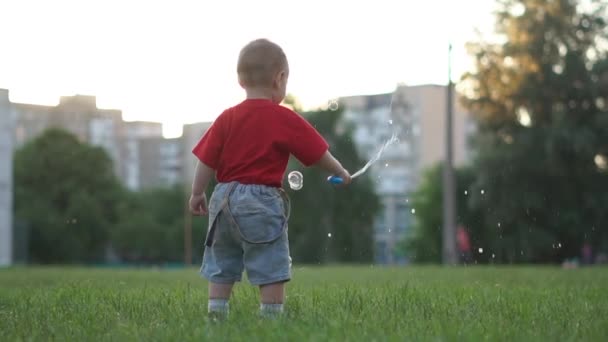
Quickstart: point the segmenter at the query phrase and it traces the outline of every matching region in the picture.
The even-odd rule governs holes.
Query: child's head
[[[257,39],[247,44],[241,51],[238,59],[237,70],[239,83],[244,89],[249,90],[255,89],[266,93],[271,97],[274,102],[279,103],[284,99],[289,71],[287,59],[285,54],[280,46],[266,39]]]

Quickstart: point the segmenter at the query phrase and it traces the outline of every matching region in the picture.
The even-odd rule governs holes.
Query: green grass
[[[293,280],[288,286],[287,317],[276,321],[264,321],[257,317],[258,291],[247,283],[239,284],[232,300],[230,319],[222,324],[206,323],[206,282],[198,277],[196,269],[166,271],[129,269],[117,270],[70,268],[17,268],[0,270],[0,341],[39,340],[80,341],[256,341],[278,340],[283,341],[402,341],[406,340],[457,341],[485,340],[490,341],[608,341],[608,268],[566,270],[540,267],[457,268],[447,269],[436,267],[405,268],[361,267],[333,267],[321,268],[295,267]]]

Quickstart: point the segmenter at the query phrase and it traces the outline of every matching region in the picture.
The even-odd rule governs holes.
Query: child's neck
[[[265,99],[272,100],[272,91],[271,89],[263,88],[249,88],[247,89],[246,90],[246,98],[249,99]]]

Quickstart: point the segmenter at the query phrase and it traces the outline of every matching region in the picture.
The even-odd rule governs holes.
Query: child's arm
[[[343,179],[343,184],[346,185],[350,184],[351,180],[351,177],[349,173],[332,154],[328,151],[326,151],[321,158],[315,165],[326,171]]]
[[[343,186],[351,183],[351,177],[348,171],[343,168],[339,161],[335,159],[328,149],[329,145],[314,127],[302,117],[298,114],[290,110],[285,109],[287,123],[285,132],[287,132],[287,148],[291,154],[295,156],[304,166],[316,166],[330,173],[335,176],[341,177]]]
[[[208,212],[207,205],[207,201],[205,192],[210,181],[214,174],[214,170],[206,165],[199,161],[196,166],[194,178],[192,186],[192,194],[189,203],[190,207],[190,211],[195,215],[206,215]]]

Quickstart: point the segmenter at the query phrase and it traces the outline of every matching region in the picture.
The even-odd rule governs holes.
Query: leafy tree
[[[326,181],[328,175],[316,168],[304,168],[295,160],[291,160],[289,170],[300,170],[304,177],[304,187],[296,192],[291,191],[292,209],[289,230],[292,256],[296,262],[313,263],[336,262],[371,262],[373,258],[373,219],[380,208],[380,202],[374,191],[372,181],[365,175],[358,178],[348,187],[341,189],[336,189]],[[342,112],[338,111],[316,111],[303,114],[306,118],[327,140],[333,153],[347,169],[355,169],[366,163],[359,156],[353,143],[350,128],[344,126],[341,120]]]
[[[581,246],[585,242],[592,244],[594,250],[608,250],[608,210],[608,176],[604,162],[608,153],[608,60],[606,52],[608,33],[606,26],[606,3],[602,1],[540,0],[502,0],[497,17],[497,33],[506,39],[501,45],[483,42],[469,45],[476,59],[476,72],[464,74],[465,104],[476,117],[479,130],[476,136],[477,156],[474,165],[477,174],[470,201],[472,207],[483,212],[487,234],[486,249],[497,254],[499,260],[511,262],[554,262],[579,255]]]
[[[129,193],[119,210],[119,221],[111,231],[110,237],[112,246],[122,261],[140,263],[151,263],[156,264],[168,262],[181,263],[184,259],[184,237],[185,199],[186,193],[183,186],[177,184],[176,186],[155,188]],[[202,257],[202,248],[207,225],[207,217],[193,218],[193,256],[198,262]]]
[[[51,129],[24,146],[15,153],[14,167],[15,179],[15,217],[29,228],[29,260],[40,263],[97,261],[103,257],[103,252],[108,236],[108,229],[117,219],[117,204],[124,194],[123,190],[114,174],[112,162],[103,149],[80,143],[75,136],[61,130]]]
[[[442,230],[443,226],[442,207],[442,165],[438,164],[434,167],[427,169],[423,175],[420,186],[411,196],[412,207],[417,208],[413,228],[404,241],[400,242],[400,248],[410,257],[413,262],[426,263],[440,263],[442,258]],[[482,213],[468,207],[468,199],[471,195],[469,187],[474,180],[475,174],[471,168],[461,168],[455,170],[456,196],[457,210],[456,224],[466,229],[471,239],[471,246],[474,252],[478,247],[483,247],[487,239],[487,233],[482,224]],[[482,262],[488,259],[483,255],[475,255],[474,260]]]
[[[112,229],[111,236],[112,246],[125,261],[136,262],[153,262],[168,261],[180,255],[183,250],[183,239],[178,238],[179,233],[183,230],[183,201],[182,192],[177,189],[170,189],[158,188],[129,193],[127,199],[120,208],[120,219],[117,225]]]

